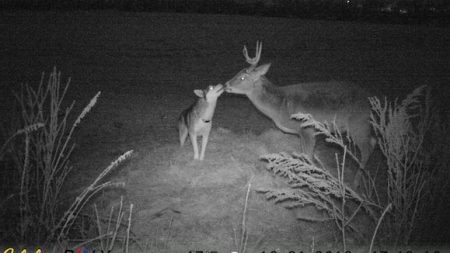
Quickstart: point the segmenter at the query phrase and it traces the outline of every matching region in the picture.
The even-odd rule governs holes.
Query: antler
[[[245,56],[247,62],[254,68],[258,63],[260,59],[262,48],[262,42],[257,41],[256,46],[256,54],[254,58],[250,58],[248,55],[248,52],[246,47],[245,44],[243,50],[244,58]]]

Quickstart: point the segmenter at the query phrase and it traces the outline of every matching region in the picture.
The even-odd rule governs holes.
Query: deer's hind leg
[[[351,136],[354,142],[360,151],[360,164],[361,168],[359,168],[357,172],[353,181],[353,186],[357,188],[361,186],[361,182],[363,175],[363,170],[365,170],[369,159],[375,148],[376,142],[375,138],[371,134],[371,129],[369,123],[364,121],[360,124],[353,127],[350,131]]]

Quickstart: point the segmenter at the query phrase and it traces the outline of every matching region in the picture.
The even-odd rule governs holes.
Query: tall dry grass
[[[0,160],[8,160],[10,165],[15,169],[9,176],[19,182],[13,182],[14,187],[1,195],[13,196],[1,205],[13,206],[10,210],[19,210],[12,220],[2,221],[8,224],[8,237],[3,239],[18,245],[40,245],[48,247],[56,244],[66,247],[70,241],[70,230],[82,210],[89,200],[97,193],[109,187],[122,187],[123,183],[109,182],[102,182],[106,175],[123,161],[131,156],[132,151],[126,152],[105,169],[97,178],[76,197],[67,209],[62,204],[67,202],[62,201],[61,191],[72,168],[69,159],[74,149],[72,138],[75,130],[82,120],[97,102],[100,92],[95,95],[71,125],[68,119],[74,104],[63,107],[65,103],[64,98],[70,85],[70,78],[63,84],[61,80],[61,73],[54,68],[46,81],[43,73],[38,86],[34,87],[28,84],[22,85],[22,89],[15,96],[19,105],[19,111],[20,123],[23,127],[8,138],[0,149]]]
[[[387,242],[393,246],[410,244],[413,231],[418,229],[417,219],[419,214],[429,215],[423,210],[427,210],[426,199],[439,197],[432,194],[445,193],[444,189],[448,189],[448,183],[443,181],[441,176],[445,173],[448,177],[448,154],[449,142],[442,141],[449,138],[442,128],[445,124],[440,118],[439,111],[431,96],[431,90],[424,86],[417,88],[402,101],[388,102],[386,98],[382,101],[375,97],[369,99],[372,109],[371,122],[375,131],[380,149],[386,159],[387,181],[387,191],[388,203],[392,203],[392,211],[388,217],[386,232],[391,233]]]
[[[438,196],[447,194],[450,189],[449,177],[450,141],[449,135],[445,131],[450,126],[445,116],[432,98],[430,89],[423,86],[416,89],[401,102],[397,99],[390,103],[386,98],[382,101],[376,97],[368,98],[372,108],[370,120],[377,138],[378,146],[385,158],[384,168],[387,174],[386,190],[380,192],[387,192],[387,203],[381,204],[378,199],[378,190],[374,180],[367,171],[365,176],[369,183],[369,187],[375,194],[360,195],[344,184],[343,178],[345,167],[345,155],[359,163],[357,153],[358,147],[354,145],[350,134],[345,135],[341,133],[334,123],[318,122],[311,115],[297,114],[292,117],[302,121],[302,127],[312,127],[317,131],[315,135],[325,135],[325,140],[342,148],[344,156],[341,160],[336,153],[337,178],[333,177],[324,167],[315,163],[309,158],[302,154],[289,155],[284,153],[263,155],[262,159],[267,162],[267,169],[276,175],[287,179],[290,190],[270,189],[261,189],[269,199],[275,199],[275,202],[287,202],[286,207],[291,208],[307,205],[311,205],[326,212],[336,223],[342,234],[342,240],[345,251],[347,231],[355,231],[350,223],[359,209],[366,210],[373,223],[373,235],[370,241],[370,250],[376,245],[396,247],[410,245],[414,234],[417,240],[422,231],[432,232],[439,236],[436,227],[440,219],[447,217],[446,203]],[[358,208],[348,213],[348,202],[358,203]],[[377,197],[373,201],[372,196]]]
[[[92,234],[90,238],[82,238],[74,242],[71,248],[76,249],[95,245],[94,248],[99,249],[104,252],[111,252],[119,248],[121,252],[128,253],[129,251],[130,241],[131,235],[131,228],[133,208],[133,204],[130,204],[127,211],[124,205],[124,199],[122,195],[117,210],[112,206],[110,209],[108,214],[106,209],[103,214],[98,209],[95,203],[93,207],[94,213],[93,217],[89,216],[88,222],[95,225],[95,233]],[[137,243],[135,239],[133,242]]]
[[[319,220],[307,217],[301,218],[310,221],[322,221],[333,220],[341,233],[341,241],[345,252],[347,245],[346,244],[348,233],[359,237],[364,231],[359,231],[354,222],[357,214],[363,211],[370,219],[370,224],[375,224],[382,207],[378,203],[355,191],[348,185],[344,181],[344,173],[347,167],[346,162],[347,157],[354,160],[358,164],[362,164],[357,154],[357,148],[354,144],[350,136],[345,134],[340,131],[335,122],[328,123],[328,122],[323,123],[315,120],[312,115],[299,113],[291,116],[301,122],[302,127],[314,127],[316,130],[316,135],[325,135],[327,142],[333,143],[343,148],[343,152],[342,156],[335,154],[337,172],[337,177],[333,176],[317,157],[315,158],[316,162],[310,157],[304,154],[299,154],[295,153],[291,155],[284,153],[269,154],[261,157],[267,163],[266,168],[274,174],[287,179],[290,189],[260,189],[259,191],[264,193],[268,199],[274,199],[276,203],[283,202],[286,208],[292,208],[301,207],[307,205],[313,206],[320,211],[324,212],[329,218]],[[367,238],[359,238],[362,239],[368,242]]]
[[[235,252],[245,253],[247,252],[248,240],[248,235],[249,233],[246,221],[247,219],[247,213],[249,198],[250,193],[251,189],[251,183],[252,179],[250,179],[247,186],[246,196],[245,198],[244,207],[242,215],[242,220],[241,222],[239,232],[233,225],[234,238],[233,236],[235,251],[232,252]]]

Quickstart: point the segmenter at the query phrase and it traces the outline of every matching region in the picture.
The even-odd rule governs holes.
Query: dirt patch
[[[252,184],[248,205],[247,226],[249,237],[248,245],[250,252],[263,250],[298,249],[299,244],[308,250],[314,238],[321,243],[315,246],[332,247],[326,242],[332,242],[336,232],[332,223],[310,223],[296,220],[297,216],[310,217],[318,213],[313,209],[291,211],[267,201],[263,196],[254,190],[270,187],[286,187],[285,183],[265,170],[259,156],[276,150],[293,151],[298,144],[297,137],[283,134],[271,129],[259,135],[247,134],[236,134],[227,129],[219,128],[212,131],[204,162],[193,160],[193,150],[189,142],[182,149],[177,145],[167,145],[149,152],[141,152],[140,157],[129,169],[127,193],[130,201],[138,206],[133,225],[134,231],[141,238],[149,238],[149,243],[161,250],[177,251],[196,250],[216,250],[227,252],[236,249],[235,240],[239,240],[245,198],[248,182]]]

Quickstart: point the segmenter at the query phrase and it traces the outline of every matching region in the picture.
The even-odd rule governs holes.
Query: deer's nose
[[[230,92],[231,88],[229,82],[226,82],[224,86],[224,90],[228,92],[229,90]]]
[[[222,84],[218,84],[217,87],[217,91],[219,92],[224,90],[225,88]]]

